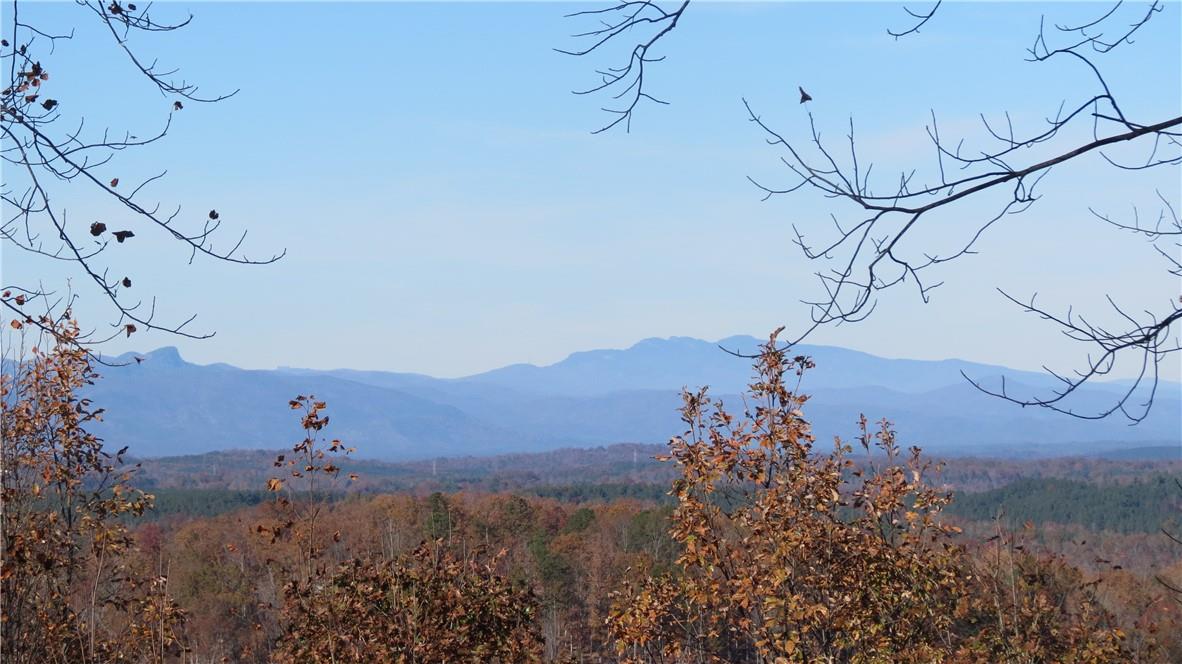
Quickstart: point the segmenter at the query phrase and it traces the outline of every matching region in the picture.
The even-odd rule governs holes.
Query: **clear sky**
[[[562,18],[576,6],[542,3],[168,3],[156,11],[196,16],[186,30],[139,40],[139,47],[212,93],[242,88],[233,99],[211,106],[186,105],[163,143],[119,156],[108,172],[126,183],[168,169],[149,194],[198,218],[215,207],[229,226],[249,228],[248,252],[255,257],[286,248],[288,257],[271,267],[245,267],[198,260],[150,230],[112,251],[113,269],[130,274],[139,293],[159,295],[162,317],[199,314],[195,328],[218,334],[200,343],[145,333],[111,346],[112,352],[177,344],[189,360],[263,368],[279,365],[386,369],[455,377],[514,362],[550,363],[581,349],[627,346],[644,337],[679,335],[713,339],[801,324],[808,312],[797,300],[818,294],[813,269],[791,244],[791,225],[826,230],[833,203],[806,192],[765,202],[746,177],[788,181],[776,153],[743,114],[744,95],[774,125],[799,139],[808,125],[795,89],[806,87],[823,133],[840,139],[854,115],[865,155],[883,175],[934,164],[924,131],[934,109],[945,132],[980,138],[979,112],[1033,129],[1060,106],[1095,94],[1087,72],[1065,61],[1031,65],[1023,60],[1043,14],[1060,23],[1093,16],[1100,4],[956,3],[944,7],[920,35],[896,42],[885,33],[905,20],[901,4],[791,3],[693,5],[659,51],[669,58],[649,71],[651,90],[672,104],[641,108],[630,133],[589,134],[607,118],[597,108],[606,101],[569,94],[595,80],[593,69],[622,62],[620,48],[589,60],[554,53],[589,23]],[[1091,218],[1087,206],[1118,212],[1154,209],[1156,187],[1178,207],[1178,170],[1115,175],[1096,157],[1053,171],[1037,206],[994,227],[974,255],[939,272],[945,284],[925,306],[910,288],[887,292],[869,322],[819,331],[811,340],[893,357],[970,359],[1024,368],[1069,368],[1087,348],[1065,345],[1055,330],[1003,302],[994,287],[1039,296],[1049,306],[1101,312],[1105,293],[1133,309],[1162,308],[1180,289],[1147,244]],[[26,6],[27,18],[78,32],[45,62],[64,118],[146,134],[166,118],[168,103],[131,73],[113,43],[72,3]],[[1116,93],[1133,115],[1154,122],[1176,114],[1180,105],[1179,4],[1171,1],[1131,48],[1101,59]],[[5,250],[4,283],[37,279],[59,288],[67,275],[56,266]],[[118,212],[85,193],[61,190],[57,197],[80,226]],[[968,204],[932,220],[935,242],[957,237],[988,210]],[[83,320],[106,321],[110,311],[81,307]]]

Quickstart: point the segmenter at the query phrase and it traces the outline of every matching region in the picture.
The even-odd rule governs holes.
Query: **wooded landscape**
[[[328,404],[301,395],[290,403],[304,438],[260,468],[265,479],[256,490],[209,501],[211,489],[160,489],[165,512],[144,520],[157,497],[134,487],[142,467],[106,451],[83,427],[102,410],[74,393],[95,375],[85,352],[71,345],[68,340],[25,365],[5,388],[6,467],[28,468],[5,487],[5,652],[16,661],[688,661],[818,661],[1174,661],[1182,652],[1182,612],[1169,590],[1182,584],[1182,567],[1172,535],[1182,498],[1176,467],[1124,462],[1066,461],[1041,470],[1049,477],[1007,480],[989,468],[947,473],[979,491],[957,495],[917,448],[905,452],[887,424],[862,422],[862,439],[826,445],[813,440],[807,421],[807,396],[789,391],[784,378],[809,369],[805,359],[788,360],[770,341],[749,394],[753,412],[729,415],[703,391],[684,394],[687,431],[647,473],[672,475],[672,484],[526,485],[515,491],[432,491],[427,476],[398,493],[364,488],[346,442],[332,439]],[[982,474],[1001,484],[983,491]]]
[[[1029,60],[1081,63],[1093,92],[1028,136],[984,122],[995,146],[971,154],[930,126],[938,176],[926,185],[906,174],[883,190],[873,188],[868,165],[859,163],[852,119],[841,158],[824,140],[809,106],[805,144],[786,136],[744,100],[746,112],[794,181],[754,186],[769,199],[808,190],[855,216],[819,245],[794,231],[805,260],[820,261],[821,296],[806,301],[811,324],[771,331],[754,354],[718,349],[751,370],[746,390],[723,400],[703,385],[681,392],[681,428],[656,441],[496,455],[378,460],[342,435],[333,404],[313,394],[289,394],[290,425],[272,435],[287,446],[153,457],[94,433],[121,404],[95,401],[93,389],[114,366],[103,345],[148,333],[198,340],[212,334],[158,315],[155,298],[131,298],[141,282],[118,252],[153,230],[194,258],[259,267],[280,261],[285,250],[245,254],[245,229],[222,241],[223,213],[144,204],[140,192],[163,176],[123,182],[110,169],[118,154],[165,139],[173,115],[233,97],[233,89],[208,95],[138,51],[129,35],[180,31],[190,20],[158,21],[146,5],[78,0],[78,20],[97,21],[138,78],[163,96],[164,129],[145,138],[79,126],[62,130],[61,106],[102,102],[51,97],[53,44],[73,38],[24,19],[25,0],[8,4],[0,53],[10,66],[2,107],[4,247],[68,266],[79,280],[55,291],[34,274],[5,274],[1,301],[7,314],[0,382],[0,527],[0,659],[17,663],[578,662],[784,664],[790,662],[1165,663],[1182,661],[1182,457],[1174,441],[1149,449],[1034,460],[931,455],[898,433],[889,413],[848,413],[851,438],[820,436],[811,424],[807,376],[827,369],[799,351],[801,341],[871,315],[882,292],[909,285],[927,303],[941,265],[976,254],[976,243],[1004,214],[1028,214],[1049,171],[1117,144],[1143,152],[1102,158],[1109,168],[1133,174],[1182,164],[1181,117],[1139,117],[1117,97],[1097,62],[1111,50],[1132,48],[1138,31],[1177,4],[1089,6],[1089,22],[1038,25]],[[1145,421],[1178,362],[1182,298],[1134,315],[1108,296],[1116,326],[1005,294],[1005,298],[1092,350],[1072,373],[1050,372],[1053,387],[1023,392],[1008,382],[966,381],[997,400],[1075,420]],[[636,115],[667,105],[650,91],[659,47],[694,10],[688,0],[667,6],[630,0],[573,12],[571,21],[593,20],[562,53],[591,58],[624,44],[624,59],[578,95],[609,96],[608,121],[596,131],[632,131]],[[1181,276],[1177,192],[1157,191],[1157,223],[1093,215],[1148,244],[1174,288]],[[946,208],[983,197],[998,209],[969,221],[967,235],[951,254],[908,243]],[[82,187],[118,210],[119,224],[69,222],[55,193]],[[924,10],[907,8],[893,38],[913,39],[941,14],[938,1]],[[78,310],[96,300],[111,320],[79,321]],[[815,101],[800,85],[800,105]]]

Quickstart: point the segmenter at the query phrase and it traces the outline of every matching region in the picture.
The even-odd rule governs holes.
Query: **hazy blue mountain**
[[[749,353],[759,343],[752,337],[734,337],[715,343],[686,338],[648,339],[627,349],[579,352],[551,366],[516,365],[461,379],[439,379],[419,374],[350,370],[245,370],[222,364],[202,366],[188,363],[172,348],[123,357],[129,365],[106,369],[90,395],[109,410],[100,434],[145,456],[183,454],[233,448],[280,448],[301,438],[297,423],[287,404],[294,395],[311,393],[330,402],[331,434],[359,447],[363,456],[393,459],[538,450],[620,442],[661,443],[684,429],[677,412],[680,387],[706,384],[736,412],[744,407],[738,395],[750,378],[750,361],[724,353],[718,346]],[[820,441],[854,437],[858,415],[893,420],[905,445],[916,444],[943,454],[1005,455],[1086,454],[1121,446],[1182,445],[1182,393],[1176,384],[1162,384],[1153,416],[1135,428],[1118,419],[1095,422],[1072,419],[1038,408],[1021,408],[983,394],[964,381],[959,372],[991,382],[1005,374],[1010,390],[1044,393],[1049,381],[1042,375],[956,360],[934,362],[887,359],[835,347],[803,346],[796,351],[813,356],[819,365],[807,375],[803,388],[813,396],[805,410]],[[1117,386],[1100,386],[1081,392],[1078,402],[1109,403]]]
[[[750,336],[733,336],[714,343],[687,337],[646,339],[624,350],[598,350],[574,353],[562,361],[548,366],[517,364],[469,377],[462,381],[554,394],[581,395],[604,394],[620,390],[663,389],[709,385],[714,392],[737,393],[745,389],[751,378],[751,360],[723,352],[721,348],[746,355],[755,353],[763,341]],[[812,356],[818,367],[805,380],[809,389],[840,387],[879,386],[902,392],[921,392],[963,382],[960,372],[993,383],[1003,374],[1014,380],[1031,385],[1049,385],[1051,379],[1044,375],[958,360],[928,361],[883,358],[857,351],[831,346],[799,345],[791,354]]]
[[[138,356],[143,360],[118,367],[104,367],[89,396],[108,410],[97,434],[130,446],[143,456],[184,454],[231,448],[281,448],[302,439],[298,419],[287,404],[294,396],[312,394],[331,403],[331,434],[365,449],[368,455],[382,457],[470,453],[474,440],[487,449],[504,451],[521,447],[519,436],[477,420],[457,408],[397,390],[384,389],[328,376],[317,376],[313,379],[272,371],[243,370],[227,365],[200,366],[184,362],[173,347]]]

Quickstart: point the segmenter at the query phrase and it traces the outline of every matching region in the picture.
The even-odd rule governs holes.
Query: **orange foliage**
[[[96,378],[87,352],[79,348],[77,324],[42,321],[53,332],[48,353],[33,349],[30,359],[6,366],[0,381],[0,428],[3,432],[3,560],[0,566],[0,607],[2,611],[4,661],[9,662],[159,662],[182,655],[178,630],[185,616],[169,597],[165,570],[133,565],[134,542],[123,522],[126,516],[141,515],[151,504],[152,497],[131,487],[133,469],[122,468],[122,452],[113,455],[104,450],[102,442],[85,429],[103,413],[76,392]]]
[[[328,404],[302,395],[291,402],[291,407],[302,412],[303,440],[292,448],[292,459],[280,454],[274,466],[289,469],[288,479],[271,478],[267,488],[277,493],[297,481],[303,484],[302,496],[282,497],[276,502],[280,518],[272,527],[258,526],[258,531],[271,535],[271,545],[284,538],[293,540],[298,566],[273,565],[283,579],[282,630],[271,660],[280,663],[325,662],[519,662],[540,660],[541,642],[534,623],[538,604],[531,590],[502,577],[495,569],[504,551],[482,562],[479,549],[459,559],[444,548],[442,539],[422,544],[410,554],[391,559],[363,553],[331,569],[325,562],[325,549],[343,540],[339,529],[328,536],[326,528],[317,536],[317,522],[327,508],[324,482],[337,479],[341,469],[335,456],[352,453],[338,439],[325,443],[317,437],[330,420],[322,413]],[[452,531],[449,511],[446,531]]]
[[[721,403],[709,404],[705,390],[686,394],[682,415],[690,431],[671,442],[669,457],[682,472],[672,487],[677,504],[669,534],[684,548],[675,571],[626,586],[616,597],[616,608],[608,622],[620,654],[628,661],[831,661],[854,662],[942,661],[1053,661],[1108,662],[1128,658],[1123,635],[1093,601],[1078,573],[1063,566],[1027,558],[977,566],[953,540],[958,529],[946,524],[940,514],[952,497],[931,487],[926,478],[931,469],[915,447],[902,459],[888,422],[872,436],[863,417],[861,447],[868,453],[876,446],[884,458],[857,467],[850,459],[851,447],[836,440],[831,451],[819,453],[802,410],[807,398],[786,386],[786,374],[800,378],[812,365],[807,358],[786,359],[772,335],[756,365],[757,373],[741,419],[729,414]]]

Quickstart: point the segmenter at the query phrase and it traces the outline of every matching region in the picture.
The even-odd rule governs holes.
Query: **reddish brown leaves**
[[[684,394],[683,417],[689,430],[670,442],[670,456],[682,472],[671,492],[678,502],[669,533],[683,548],[676,573],[629,583],[619,593],[607,625],[625,661],[648,661],[656,654],[668,661],[727,661],[730,653],[757,653],[760,661],[1069,661],[1086,662],[1129,661],[1117,639],[1085,596],[1039,603],[1041,575],[1028,575],[1030,589],[1006,596],[1005,569],[997,569],[997,580],[982,584],[983,574],[952,538],[958,529],[945,523],[941,513],[952,497],[926,483],[931,467],[916,448],[902,454],[889,421],[882,420],[875,432],[861,416],[861,446],[877,456],[857,465],[849,456],[852,448],[838,441],[830,452],[817,450],[801,409],[807,399],[787,386],[785,375],[800,376],[813,366],[807,357],[788,359],[776,347],[774,332],[756,363],[757,377],[744,401],[755,406],[741,417],[730,416],[720,403],[710,404],[705,391]],[[1032,625],[1049,626],[1031,637]]]
[[[135,469],[116,468],[127,448],[108,454],[101,440],[86,431],[87,424],[99,420],[102,411],[77,394],[96,378],[74,322],[59,323],[47,317],[41,320],[54,342],[49,353],[35,350],[20,363],[6,364],[0,378],[0,430],[4,431],[2,484],[4,557],[0,562],[4,658],[6,662],[164,661],[180,655],[177,630],[184,616],[167,592],[167,577],[155,566],[149,573],[133,565],[136,544],[125,523],[148,509],[153,497],[129,485]],[[84,586],[101,589],[101,605],[88,613],[83,606],[95,606]]]
[[[537,626],[538,600],[531,590],[493,572],[499,557],[476,552],[460,559],[434,542],[424,544],[410,554],[389,562],[376,557],[354,558],[318,579],[289,583],[285,589],[285,634],[277,642],[276,663],[341,661],[358,662],[542,662],[542,639]]]
[[[319,562],[329,545],[317,533],[318,518],[327,507],[320,482],[332,482],[341,470],[336,461],[353,450],[335,439],[326,444],[318,434],[328,423],[325,402],[301,395],[288,404],[300,412],[306,438],[292,447],[292,458],[279,454],[275,466],[304,468],[290,472],[306,492],[298,503],[294,500],[277,503],[279,514],[288,516],[286,523],[268,528],[260,524],[257,531],[271,534],[273,542],[288,539],[300,553],[297,565],[272,564],[285,582],[283,596],[284,636],[276,641],[275,662],[365,661],[490,661],[513,662],[540,661],[542,643],[534,622],[538,604],[531,590],[493,573],[496,557],[479,565],[477,551],[460,560],[440,548],[442,543],[424,544],[411,555],[390,560],[367,554],[330,570]],[[334,530],[328,538],[333,546],[343,542],[340,530]],[[267,487],[274,491],[281,481],[273,477]]]

